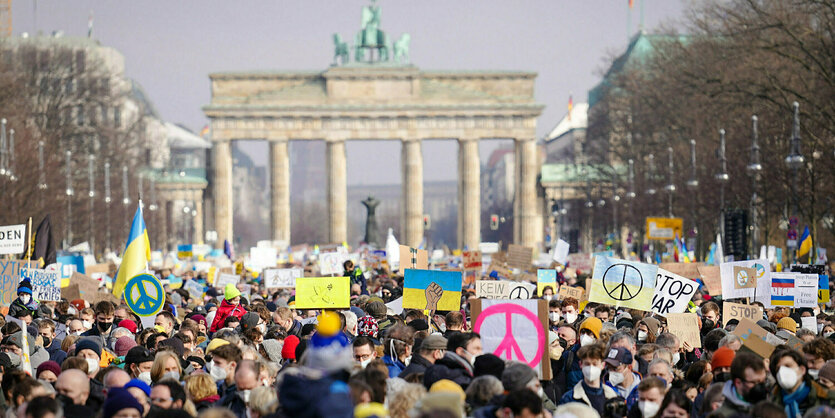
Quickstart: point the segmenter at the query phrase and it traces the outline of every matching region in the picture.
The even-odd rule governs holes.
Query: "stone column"
[[[271,171],[271,217],[272,239],[290,242],[290,168],[288,152],[288,140],[278,140],[276,141],[270,141]]]
[[[540,214],[537,205],[537,198],[536,185],[538,168],[537,163],[537,154],[536,141],[534,137],[528,138],[515,138],[515,159],[517,163],[516,173],[514,205],[514,240],[517,244],[534,248],[541,240],[541,233],[538,229]]]
[[[347,240],[347,169],[345,143],[341,138],[337,140],[327,140],[327,163],[329,219],[329,241],[332,243],[341,243]]]
[[[157,248],[161,248],[164,254],[168,251],[168,218],[169,214],[167,205],[169,204],[165,197],[161,197],[158,201],[157,216],[157,224],[159,228],[158,240],[156,244]]]
[[[480,173],[479,138],[463,138],[459,140],[459,200],[459,229],[460,233],[458,239],[459,248],[467,247],[471,249],[477,248],[481,240],[480,229],[481,212],[480,199]]]
[[[168,234],[166,240],[165,247],[171,250],[173,242],[179,242],[179,236],[176,219],[177,214],[173,212],[174,202],[171,200],[167,200],[165,203],[166,222]]]
[[[196,190],[193,194],[194,210],[197,212],[193,219],[193,240],[192,242],[196,244],[204,242],[205,238],[204,234],[203,195],[203,190]]]
[[[402,192],[403,198],[402,217],[402,234],[403,244],[412,247],[417,247],[423,239],[424,234],[423,215],[424,208],[423,189],[423,167],[422,144],[421,140],[411,139],[404,139],[402,143],[401,161],[402,171]]]
[[[234,242],[233,235],[233,207],[232,172],[231,141],[218,141],[213,144],[213,195],[215,206],[215,228],[217,233],[219,245],[223,245],[224,240],[229,240],[230,243]]]

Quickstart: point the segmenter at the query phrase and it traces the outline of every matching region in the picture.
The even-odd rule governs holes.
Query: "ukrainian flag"
[[[113,293],[117,298],[121,298],[127,280],[138,274],[146,270],[150,257],[150,245],[146,227],[143,217],[142,210],[142,203],[140,202],[134,217],[125,249],[122,256],[122,261],[117,274],[116,281],[113,286]]]
[[[427,292],[437,301],[435,310],[442,311],[456,311],[461,309],[462,272],[453,271],[423,270],[415,269],[406,269],[404,277],[403,308],[426,310],[429,304],[427,297]],[[439,287],[442,292],[439,297],[430,293],[433,290],[438,290]]]
[[[799,248],[797,252],[797,256],[798,258],[811,252],[812,245],[812,241],[808,225],[806,226],[801,237],[800,242]]]

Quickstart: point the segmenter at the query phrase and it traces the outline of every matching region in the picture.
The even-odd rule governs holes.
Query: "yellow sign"
[[[296,296],[295,305],[296,309],[317,309],[350,308],[350,278],[346,277],[300,277],[296,279]]]
[[[656,218],[646,217],[646,235],[647,239],[662,240],[672,240],[677,237],[682,237],[683,226],[683,222],[682,218]]]

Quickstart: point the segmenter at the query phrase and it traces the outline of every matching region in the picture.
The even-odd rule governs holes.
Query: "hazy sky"
[[[13,5],[14,33],[61,30],[69,35],[86,36],[89,12],[94,12],[94,35],[102,44],[116,48],[125,56],[127,75],[141,83],[163,119],[185,125],[197,132],[208,122],[200,108],[210,101],[209,73],[219,71],[274,70],[326,70],[333,57],[332,33],[337,32],[350,40],[359,29],[361,8],[368,0],[201,0],[153,0],[131,1],[81,0],[14,0]],[[411,33],[411,62],[422,69],[523,70],[537,72],[536,99],[547,107],[538,121],[538,136],[543,137],[565,113],[569,94],[573,93],[575,103],[587,100],[587,91],[599,81],[599,73],[610,53],[622,53],[627,43],[628,0],[382,0],[381,28],[397,38],[404,32]],[[347,146],[349,162],[362,157],[367,169],[349,165],[349,183],[399,183],[400,144],[392,141],[372,144],[367,141]],[[457,145],[451,141],[434,141],[424,144],[425,180],[455,179]],[[689,0],[637,0],[632,15],[632,34],[637,28],[643,1],[645,27],[651,29],[666,21],[679,18]],[[266,146],[246,146],[256,163],[265,163]],[[490,141],[481,146],[482,161],[498,143]],[[391,172],[393,177],[379,175]]]

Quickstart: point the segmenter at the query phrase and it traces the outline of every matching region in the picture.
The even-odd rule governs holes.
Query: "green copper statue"
[[[381,17],[381,7],[372,0],[372,4],[362,8],[361,30],[355,35],[354,54],[354,61],[358,63],[371,63],[388,62],[404,64],[409,62],[409,49],[410,35],[406,32],[397,40],[392,43],[387,33],[380,29]],[[350,52],[348,44],[343,40],[339,34],[334,34],[334,65],[344,65],[350,62]],[[376,58],[374,53],[375,49],[377,51]]]
[[[349,57],[350,57],[348,44],[342,40],[341,36],[337,33],[333,34],[335,53],[334,51],[334,65],[338,64],[340,59],[342,65],[343,65],[349,62]]]

